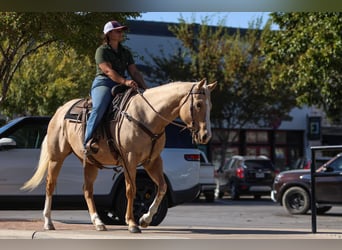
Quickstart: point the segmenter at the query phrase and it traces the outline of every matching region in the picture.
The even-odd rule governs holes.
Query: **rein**
[[[143,94],[143,92],[139,89],[137,89],[138,94],[142,97],[142,98],[148,105],[157,115],[159,117],[165,121],[172,124],[182,128],[184,129],[188,128],[187,126],[174,122],[168,119],[163,116],[157,111],[154,108],[151,104],[145,97]],[[190,91],[188,95],[189,97],[190,93]],[[183,105],[186,103],[184,102],[182,105]],[[186,99],[187,100],[188,96]]]
[[[192,126],[191,127],[180,124],[172,121],[168,119],[163,116],[157,111],[154,108],[151,104],[145,97],[140,89],[137,89],[138,94],[142,97],[142,98],[148,105],[157,115],[159,117],[165,121],[171,124],[175,125],[184,129],[189,129],[192,133],[196,132],[193,125],[194,124],[193,113],[193,98],[192,96],[191,102],[190,110],[192,122]],[[184,101],[180,106],[181,107],[186,103],[190,95],[197,94],[203,94],[205,95],[204,91],[197,92],[193,92],[193,90],[195,86],[195,83],[191,88],[186,97]]]

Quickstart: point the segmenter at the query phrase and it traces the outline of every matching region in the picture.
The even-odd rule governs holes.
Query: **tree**
[[[342,91],[341,87],[342,79],[342,13],[317,12],[313,13],[307,12],[299,12],[284,13],[278,12],[271,14],[272,21],[279,26],[279,30],[268,34],[265,38],[264,54],[267,64],[272,76],[272,83],[275,88],[292,92],[296,97],[298,104],[316,105],[323,108],[327,115],[333,121],[341,121],[342,109]]]
[[[14,76],[1,112],[10,117],[14,114],[29,115],[52,115],[60,105],[72,99],[84,97],[88,96],[91,83],[94,77],[95,70],[92,61],[86,56],[77,54],[75,50],[71,48],[61,50],[53,44],[51,46],[42,48],[35,53],[26,58]]]
[[[182,81],[193,80],[193,77],[191,73],[191,62],[186,58],[186,54],[180,46],[176,53],[169,55],[165,55],[164,50],[160,49],[160,55],[157,56],[150,53],[148,54],[152,60],[152,63],[148,61],[144,61],[148,69],[151,69],[147,72],[143,72],[147,75],[148,80],[153,83],[160,85],[173,81]]]
[[[269,72],[265,69],[261,49],[263,45],[263,38],[270,30],[268,25],[262,31],[260,28],[261,20],[252,23],[250,28],[242,31],[238,30],[233,32],[229,29],[219,24],[217,27],[207,26],[204,21],[201,25],[186,23],[184,19],[180,19],[180,24],[176,26],[171,26],[170,29],[183,44],[190,59],[191,79],[198,79],[207,78],[209,82],[218,81],[219,85],[212,94],[212,100],[213,106],[211,115],[211,119],[215,127],[223,129],[225,133],[218,134],[218,138],[221,144],[221,164],[223,164],[225,159],[227,150],[234,138],[230,133],[233,129],[241,129],[247,126],[251,127],[255,126],[272,127],[272,122],[277,119],[289,119],[288,114],[294,105],[294,98],[290,95],[280,90],[273,89],[269,82]],[[161,68],[158,60],[155,69],[153,69],[157,72],[168,67]],[[170,73],[169,78],[173,79],[174,70]],[[174,62],[171,59],[170,64]]]
[[[99,43],[104,23],[113,19],[123,21],[128,17],[135,17],[140,15],[136,12],[124,13],[82,13],[66,12],[60,13],[56,12],[42,13],[29,13],[1,12],[0,15],[0,101],[0,108],[6,98],[12,80],[16,72],[22,63],[29,55],[33,54],[41,48],[55,44],[61,49],[65,46],[74,48],[77,53],[92,56],[96,47]]]

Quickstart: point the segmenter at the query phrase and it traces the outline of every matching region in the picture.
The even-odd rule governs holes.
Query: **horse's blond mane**
[[[178,81],[174,81],[176,82],[172,82],[161,85],[162,86],[172,85],[181,84],[194,84],[194,82],[188,82]]]
[[[153,91],[151,92],[158,91],[159,91],[164,89],[173,88],[177,85],[185,87],[186,85],[186,87],[190,86],[189,87],[193,85],[194,83],[195,82],[190,82],[174,81],[176,82],[172,82],[164,84],[151,88],[148,89],[148,91]]]

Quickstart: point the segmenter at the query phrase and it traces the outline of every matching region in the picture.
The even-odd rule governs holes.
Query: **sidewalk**
[[[227,227],[223,228],[185,227],[180,227],[160,226],[143,229],[141,234],[135,234],[129,233],[126,226],[107,226],[108,231],[96,231],[92,224],[68,224],[55,221],[56,230],[52,231],[46,231],[42,229],[43,224],[42,221],[10,221],[6,222],[0,221],[0,239],[342,239],[342,230],[318,230],[318,233],[312,234],[310,228],[303,229],[275,228],[231,228]]]

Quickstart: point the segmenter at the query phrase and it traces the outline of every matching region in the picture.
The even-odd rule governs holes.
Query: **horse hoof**
[[[105,225],[96,225],[95,227],[97,231],[107,231],[107,227],[106,229]]]
[[[128,229],[130,233],[141,233],[141,231],[139,227],[137,226],[131,226],[133,227],[129,227]]]
[[[44,225],[44,230],[55,230],[55,228],[53,224],[46,224],[48,225]]]
[[[147,228],[149,226],[149,222],[148,224],[144,219],[140,218],[139,221],[139,225],[144,228]]]

